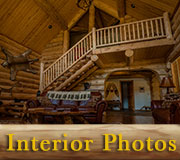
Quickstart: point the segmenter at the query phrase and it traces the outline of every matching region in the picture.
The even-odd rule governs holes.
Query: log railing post
[[[44,63],[42,61],[40,64],[40,85],[39,89],[42,94],[43,89],[43,85],[45,80],[44,78],[46,77],[43,77],[44,67]]]
[[[96,48],[96,29],[97,28],[93,27],[92,32],[92,36],[93,46],[93,50],[97,49]]]
[[[172,39],[173,36],[172,35],[171,25],[169,17],[168,12],[166,12],[163,14],[165,27],[166,35],[168,39]]]

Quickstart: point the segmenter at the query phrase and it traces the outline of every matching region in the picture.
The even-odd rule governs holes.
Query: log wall
[[[99,69],[97,70],[93,73],[87,78],[79,83],[75,88],[72,89],[75,91],[83,91],[84,89],[84,83],[90,83],[91,86],[89,90],[94,91],[100,91],[104,98],[104,96],[105,84],[110,74],[116,71],[119,71],[124,70],[122,71],[128,70],[126,66],[125,68],[103,69]],[[152,71],[157,73],[155,78],[155,75],[151,80],[151,96],[152,100],[157,100],[161,99],[163,93],[162,92],[159,87],[160,80],[166,73],[166,65],[164,64],[154,64],[156,65],[150,64],[152,65],[140,66],[135,66],[131,68],[134,69],[148,69],[152,70]]]
[[[171,53],[172,56],[169,58],[172,58],[173,61],[171,67],[172,65],[172,68],[173,80],[176,87],[175,90],[175,92],[179,92],[180,90],[180,7],[179,7],[176,12],[172,20],[172,26],[173,36],[175,40],[175,45],[173,51]]]
[[[0,96],[0,100],[3,101],[4,104],[13,103],[14,101],[14,99],[21,99],[25,100],[28,99],[32,99],[36,97],[36,92],[38,91],[39,87],[39,62],[35,62],[35,63],[31,65],[32,69],[36,70],[37,72],[37,74],[27,73],[28,72],[19,71],[16,77],[16,81],[11,81],[10,78],[10,70],[5,68],[1,65],[0,66],[0,92],[1,92]],[[2,35],[0,35],[0,46],[2,46],[6,49],[10,51],[12,54],[16,56],[21,54],[28,49],[20,44]],[[40,54],[37,54],[39,53],[33,51],[30,55],[29,58],[32,59],[36,58],[40,58]],[[12,96],[8,90],[4,90],[1,88],[9,89],[17,82],[21,83],[20,84],[13,88],[12,91]],[[5,55],[0,50],[0,64],[2,64],[3,63],[5,59]]]
[[[180,57],[178,58],[171,64],[172,68],[171,66],[172,70],[173,80],[175,87],[174,91],[177,92],[179,92],[180,90]]]
[[[90,85],[90,90],[93,91],[97,91],[101,92],[101,93],[104,97],[104,86],[105,80],[108,74],[109,73],[104,71],[104,70],[99,69],[96,71],[87,78],[78,84],[73,90],[76,91],[83,91],[84,89],[84,83],[90,83],[91,87]]]
[[[56,60],[63,54],[63,39],[64,33],[62,30],[60,33],[47,44],[45,48],[42,52],[42,61],[45,65],[45,69],[46,68]]]

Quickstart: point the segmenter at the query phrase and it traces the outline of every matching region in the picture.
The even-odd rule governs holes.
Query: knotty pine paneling
[[[37,51],[41,52],[45,45],[56,35],[57,35],[60,30],[59,26],[53,21],[52,21],[44,11],[35,4],[33,0],[7,0],[5,1],[1,0],[0,3],[0,33],[18,42],[27,47]],[[48,28],[49,25],[53,25],[51,29]]]

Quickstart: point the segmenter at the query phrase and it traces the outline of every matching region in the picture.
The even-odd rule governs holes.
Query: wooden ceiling
[[[86,12],[76,6],[76,0],[0,0],[0,34],[4,35],[9,38],[21,44],[26,47],[30,48],[40,53],[43,49],[46,44],[62,30],[73,27]],[[143,19],[160,16],[163,12],[168,11],[172,15],[176,7],[179,0],[125,0],[124,10],[125,14],[124,15],[126,20],[136,20]],[[98,9],[96,12],[96,22],[97,27],[107,26],[112,24],[119,20],[122,15],[122,9],[119,3],[123,0],[93,0],[94,4]],[[112,19],[112,23],[109,22],[109,19]]]
[[[131,65],[137,65],[145,63],[145,64],[160,63],[164,63],[169,53],[168,51],[170,50],[172,46],[158,46],[160,47],[155,47],[139,49],[134,50],[133,60],[133,64]],[[126,58],[125,53],[124,51],[122,52],[117,52],[109,54],[102,54],[98,55],[101,60],[102,61],[104,65],[102,65],[106,68],[120,67],[121,65],[123,66],[127,66],[127,56]]]

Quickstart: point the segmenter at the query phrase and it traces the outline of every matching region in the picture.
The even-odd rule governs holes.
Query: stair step
[[[48,87],[48,90],[54,90],[64,83],[66,83],[68,79],[80,69],[82,68],[80,67],[82,67],[88,63],[89,59],[90,58],[85,57],[87,58],[85,58],[81,60],[70,69],[60,77],[52,84]],[[61,90],[65,90],[78,80],[80,77],[84,75],[86,71],[84,71],[81,73],[71,81],[62,88]]]
[[[66,77],[70,77],[73,73],[69,72],[67,72],[63,75]]]
[[[76,71],[76,69],[72,68],[68,70],[70,71],[68,72],[75,73]]]
[[[89,60],[85,59],[80,60],[81,63],[85,63]]]
[[[66,76],[62,76],[57,80],[64,81],[68,78]]]
[[[74,70],[74,74],[80,67],[81,69],[81,65],[77,64],[70,69],[73,69]]]

